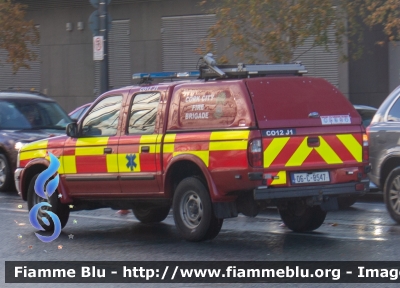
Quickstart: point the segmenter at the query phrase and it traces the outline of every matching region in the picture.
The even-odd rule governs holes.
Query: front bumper
[[[23,170],[23,168],[17,168],[14,173],[14,176],[15,186],[17,190],[19,195],[21,195],[20,182],[20,177]]]
[[[321,185],[313,186],[302,186],[279,188],[270,188],[265,186],[257,187],[254,191],[254,199],[257,200],[278,199],[287,198],[311,197],[316,196],[325,196],[354,195],[360,195],[364,194],[369,191],[369,179],[364,179],[359,182],[355,182],[338,184]],[[356,186],[361,184],[364,186],[362,190],[356,189]]]

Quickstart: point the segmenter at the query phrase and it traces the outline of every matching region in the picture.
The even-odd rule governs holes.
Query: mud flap
[[[324,201],[320,204],[322,210],[326,212],[331,211],[335,211],[339,210],[339,206],[338,204],[337,197],[330,197],[330,198]]]

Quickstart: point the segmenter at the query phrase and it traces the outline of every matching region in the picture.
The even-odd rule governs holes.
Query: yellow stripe
[[[46,150],[32,150],[34,151],[30,151],[22,152],[20,154],[20,160],[24,160],[36,158],[41,158],[45,157],[46,153]]]
[[[163,153],[173,153],[174,151],[174,145],[176,134],[167,134],[164,139],[164,143],[172,143],[170,144],[164,144],[163,147]]]
[[[291,166],[301,166],[305,160],[309,155],[313,149],[313,148],[308,147],[308,145],[307,141],[308,137],[307,138],[306,136],[300,145],[294,153],[289,160],[285,165],[286,167]]]
[[[83,146],[90,146],[95,145],[93,146],[102,145],[107,145],[109,138],[110,137],[92,137],[88,138],[78,138],[76,142],[76,147]]]
[[[173,152],[173,157],[178,156],[176,155],[186,154],[190,154],[195,155],[201,159],[208,168],[209,164],[209,151],[181,151],[177,152]]]
[[[210,140],[212,141],[219,140],[237,140],[248,139],[248,138],[250,131],[248,130],[244,130],[240,131],[224,131],[212,132],[210,136]]]
[[[150,135],[142,135],[140,139],[140,143],[142,144],[143,143],[156,143],[158,135],[159,134],[152,134]]]
[[[130,167],[127,167],[128,160],[126,157],[127,155],[131,155],[129,154],[118,154],[118,160],[119,172],[141,172],[140,161],[139,153],[132,153],[132,155],[135,155],[134,163],[136,164],[136,167],[132,167],[133,169],[132,171]]]
[[[283,137],[279,138],[274,138],[270,144],[264,152],[264,167],[269,167],[281,151],[288,141],[289,141],[290,137]]]
[[[37,140],[39,141],[32,142],[25,145],[21,148],[21,152],[25,151],[34,150],[43,149],[47,149],[48,141],[49,140]]]
[[[117,154],[108,154],[106,155],[107,171],[109,173],[117,173],[118,171],[118,159]]]
[[[71,155],[67,155],[69,156],[61,156],[60,158],[60,162],[62,162],[64,167],[64,173],[67,174],[75,174],[77,173],[76,166],[75,156]]]
[[[274,179],[271,183],[271,185],[284,184],[286,184],[286,171],[279,171],[277,175],[280,178],[278,179]]]
[[[326,163],[331,164],[339,164],[344,162],[340,159],[340,158],[335,152],[324,139],[320,136],[319,135],[320,145],[321,146],[313,148],[320,154],[320,155],[325,161]]]
[[[356,161],[361,162],[362,162],[362,147],[359,142],[355,139],[353,135],[349,134],[343,134],[341,135],[336,135],[338,138],[348,150],[356,160]]]
[[[247,150],[247,144],[248,144],[247,140],[240,140],[238,141],[226,141],[210,142],[209,146],[209,150],[212,151],[231,150]]]
[[[107,147],[105,146],[97,146],[93,147],[76,147],[75,150],[75,155],[78,156],[88,156],[99,155],[103,155],[104,153],[104,149]]]

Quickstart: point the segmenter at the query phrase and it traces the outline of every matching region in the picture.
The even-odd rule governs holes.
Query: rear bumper
[[[257,200],[278,199],[287,198],[297,198],[304,197],[321,196],[325,196],[354,195],[361,195],[369,191],[369,179],[364,179],[359,182],[355,182],[339,184],[322,185],[314,186],[302,186],[279,188],[257,187],[254,191],[254,199]],[[361,184],[365,187],[361,190],[357,190],[355,186]]]

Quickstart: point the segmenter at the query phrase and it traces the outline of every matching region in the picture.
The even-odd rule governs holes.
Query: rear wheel
[[[163,221],[168,215],[170,210],[170,206],[159,206],[155,207],[149,206],[137,206],[132,209],[135,216],[140,222],[145,223],[155,223]]]
[[[0,192],[5,192],[10,190],[11,189],[12,179],[12,173],[11,168],[8,161],[6,156],[4,154],[0,154]]]
[[[47,213],[47,211],[51,211],[57,215],[59,219],[61,224],[61,228],[64,228],[68,221],[69,217],[70,210],[68,205],[61,203],[58,197],[57,190],[52,194],[49,199],[45,199],[36,194],[34,188],[35,182],[39,174],[36,174],[32,179],[29,185],[28,192],[28,207],[29,211],[37,204],[44,202],[48,202],[52,207],[43,207],[38,210],[37,218],[40,224],[44,230],[49,231],[54,230],[54,224],[51,219]],[[46,225],[42,220],[43,217],[46,217],[48,220],[50,225]]]
[[[393,220],[400,224],[400,167],[397,167],[390,173],[385,183],[384,188],[384,201],[386,205],[388,211]]]
[[[280,216],[285,225],[290,229],[296,232],[301,232],[312,231],[320,227],[323,223],[325,219],[327,213],[322,210],[320,206],[316,206],[310,207],[301,202],[296,202],[292,201],[294,202],[289,202],[285,208],[279,209]]]
[[[174,195],[173,204],[173,212],[175,223],[177,227],[185,239],[189,241],[201,241],[215,238],[219,233],[223,223],[223,219],[216,218],[214,214],[208,190],[198,178],[190,177],[181,181],[177,187]]]

